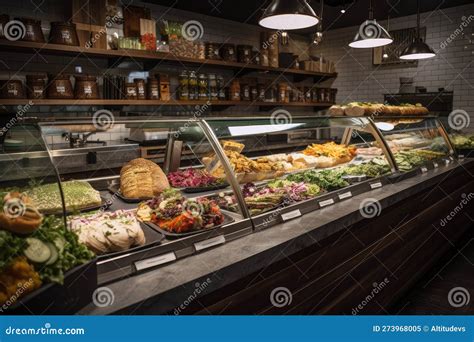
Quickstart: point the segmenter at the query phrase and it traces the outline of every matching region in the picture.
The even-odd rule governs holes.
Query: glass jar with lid
[[[208,76],[207,78],[206,74],[199,74],[198,77],[199,96],[199,100],[207,100],[209,99],[208,84]]]
[[[197,100],[199,99],[198,82],[197,76],[195,71],[190,71],[188,79],[189,89],[189,95],[188,93],[189,100]]]
[[[185,70],[183,71],[182,71],[178,78],[179,78],[179,90],[178,92],[179,96],[179,100],[189,100],[189,81],[188,74]]]

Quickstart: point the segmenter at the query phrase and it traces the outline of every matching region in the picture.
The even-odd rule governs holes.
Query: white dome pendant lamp
[[[293,30],[307,28],[316,25],[319,21],[318,17],[306,0],[273,0],[269,6],[265,10],[263,15],[259,21],[259,25],[266,28],[276,30]]]
[[[431,58],[436,56],[435,52],[425,43],[423,41],[420,36],[420,11],[419,0],[417,0],[417,20],[416,37],[414,41],[403,51],[399,58],[403,60],[417,60]]]
[[[349,45],[350,47],[355,48],[373,48],[387,45],[392,43],[393,40],[388,31],[379,24],[373,18],[373,11],[372,0],[370,0],[369,7],[369,19],[364,22],[360,25],[359,29],[353,41]]]

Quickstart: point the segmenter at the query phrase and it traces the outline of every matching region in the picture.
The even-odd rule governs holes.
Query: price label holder
[[[298,209],[285,213],[281,214],[281,220],[284,222],[292,219],[295,218],[302,216],[301,211]]]
[[[330,199],[319,201],[319,205],[321,208],[324,207],[332,205],[335,203],[334,199],[330,198]]]
[[[439,167],[438,163],[437,162],[433,162],[433,166],[435,169]]]
[[[449,165],[451,161],[450,159],[444,159],[445,165]]]
[[[204,250],[218,245],[223,244],[226,242],[225,236],[224,235],[220,235],[218,236],[201,241],[194,243],[195,250],[198,251]]]
[[[339,200],[342,200],[350,198],[353,196],[351,192],[352,191],[346,191],[348,192],[344,192],[339,194],[338,195]]]
[[[373,189],[381,188],[382,187],[382,183],[380,182],[376,182],[374,183],[370,183],[370,188]]]
[[[458,157],[458,159],[463,159],[466,157],[462,154],[459,154]]]
[[[144,260],[136,261],[134,264],[137,271],[139,271],[153,267],[157,266],[174,261],[177,259],[175,253],[173,252],[169,252],[171,253],[168,253],[153,257]]]
[[[428,171],[427,167],[421,167],[421,171],[422,173],[426,173]]]

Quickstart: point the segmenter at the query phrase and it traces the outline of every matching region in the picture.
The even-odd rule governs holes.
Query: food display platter
[[[163,229],[156,224],[150,221],[151,222],[147,222],[144,224],[150,227],[154,230],[162,234],[168,238],[173,239],[204,233],[218,229],[235,221],[232,217],[225,213],[223,213],[224,217],[224,222],[221,224],[208,229],[201,229],[180,233],[176,233],[170,232],[164,229]]]

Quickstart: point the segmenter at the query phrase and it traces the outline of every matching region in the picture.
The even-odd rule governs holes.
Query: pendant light
[[[304,0],[273,0],[270,5],[266,9],[262,17],[259,21],[259,25],[260,25],[266,28],[277,30],[292,30],[301,29],[313,26],[319,22],[319,18],[309,4]]]
[[[318,24],[317,23],[317,27],[316,31],[313,36],[313,44],[318,45],[322,42],[323,36],[323,31],[322,26],[323,20],[324,0],[321,0],[320,7],[320,20]]]
[[[415,60],[431,58],[436,56],[435,52],[425,43],[423,41],[420,36],[420,11],[419,0],[417,0],[417,20],[416,37],[413,43],[408,46],[402,53],[399,58],[403,60]]]
[[[373,11],[372,0],[370,0],[369,7],[369,19],[364,22],[360,25],[359,30],[356,35],[353,41],[349,45],[350,47],[355,48],[373,48],[387,45],[392,43],[393,40],[388,31],[379,24],[373,18]]]

